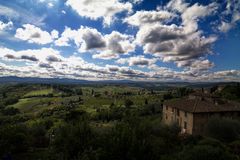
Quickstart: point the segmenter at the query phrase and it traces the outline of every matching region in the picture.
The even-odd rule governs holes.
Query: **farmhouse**
[[[175,99],[164,102],[163,109],[163,122],[167,124],[176,123],[181,127],[181,132],[184,133],[196,135],[200,135],[204,133],[204,129],[210,117],[214,116],[225,117],[233,118],[240,117],[240,104],[235,102],[223,100],[217,97],[213,97],[212,95],[204,93],[194,93],[187,97],[179,99]]]

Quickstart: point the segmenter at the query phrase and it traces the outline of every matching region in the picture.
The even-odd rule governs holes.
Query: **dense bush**
[[[3,115],[11,115],[9,116],[15,115],[20,113],[19,109],[11,107],[9,107],[2,109],[1,112]]]
[[[237,120],[235,120],[227,118],[222,118],[215,117],[211,118],[206,126],[206,136],[212,137],[225,142],[230,142],[239,138],[240,134],[240,122]]]
[[[192,145],[186,147],[182,153],[180,153],[178,159],[181,160],[234,160],[235,158],[234,156],[230,154],[222,143],[213,139],[206,139],[201,141],[196,145],[192,146]]]
[[[74,124],[76,125],[71,124],[67,124],[62,126],[56,130],[54,132],[54,136],[51,143],[53,155],[57,159],[70,159],[79,158],[83,156],[94,147],[94,143],[95,138],[91,128],[90,127],[86,121],[85,121]]]
[[[27,127],[23,125],[10,125],[6,126],[1,126],[0,133],[0,157],[2,157],[7,154],[12,153],[10,154],[15,154],[23,152],[25,152],[29,149],[30,145],[29,140],[30,137],[27,135],[29,135],[29,131]]]

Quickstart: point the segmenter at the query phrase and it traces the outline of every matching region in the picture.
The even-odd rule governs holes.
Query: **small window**
[[[184,129],[187,129],[187,122],[184,122]]]
[[[172,108],[172,112],[174,112],[174,108]]]
[[[168,106],[166,106],[166,110],[168,110]]]
[[[165,117],[166,121],[168,119],[168,115],[166,113]]]
[[[185,115],[186,118],[187,116],[187,112],[186,111],[184,115]]]

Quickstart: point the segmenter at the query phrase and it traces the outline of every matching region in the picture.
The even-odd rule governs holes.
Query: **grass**
[[[34,113],[42,111],[43,109],[50,108],[50,105],[49,107],[48,102],[50,102],[54,100],[54,98],[43,98],[35,97],[33,98],[26,98],[20,99],[18,103],[15,104],[10,106],[11,107],[18,108],[21,112],[28,113]]]
[[[47,88],[49,89],[44,89],[40,90],[32,91],[24,95],[25,98],[30,97],[45,96],[53,93],[53,89],[51,88]]]

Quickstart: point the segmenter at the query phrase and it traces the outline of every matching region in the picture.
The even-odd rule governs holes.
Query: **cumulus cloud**
[[[107,44],[107,49],[113,51],[111,52],[120,53],[127,53],[131,52],[135,50],[135,45],[132,43],[131,43],[133,40],[133,36],[131,36],[124,34],[118,33],[120,32],[113,31],[111,34],[105,35],[105,39]]]
[[[207,37],[203,34],[204,32],[199,29],[198,25],[198,21],[206,17],[214,14],[218,8],[218,3],[211,3],[207,5],[202,5],[198,3],[191,4],[187,3],[183,0],[171,0],[166,6],[162,7],[158,7],[158,11],[139,11],[124,20],[131,25],[140,27],[136,35],[136,42],[139,46],[143,46],[144,54],[151,54],[164,62],[173,62],[179,67],[190,69],[190,68],[182,64],[193,64],[193,61],[202,58],[206,57],[208,54],[212,54],[212,45],[217,39],[216,35],[211,35]],[[175,18],[182,21],[178,21],[173,19]],[[191,68],[197,68],[196,66]]]
[[[175,14],[164,10],[159,10],[161,11],[138,11],[133,15],[129,17],[127,17],[124,21],[131,25],[136,26],[146,25],[149,24],[149,25],[157,23],[161,23],[171,21],[175,16]]]
[[[79,47],[81,51],[91,50],[94,49],[98,49],[102,48],[106,46],[106,42],[104,41],[104,37],[102,36],[100,32],[93,28],[85,27],[81,26],[78,30],[73,30],[67,27],[65,29],[60,38],[55,41],[55,44],[58,46],[68,46],[70,45],[69,42],[72,41]]]
[[[217,40],[215,36],[206,37],[202,36],[200,32],[191,33],[193,34],[186,33],[183,27],[179,27],[175,25],[155,25],[150,27],[142,27],[137,34],[137,42],[144,46],[144,53],[151,53],[156,56],[161,58],[162,60],[166,62],[170,61],[174,61],[178,63],[177,61],[188,60],[201,57],[211,53],[211,48],[212,44]]]
[[[1,21],[0,22],[0,33],[2,31],[11,29],[13,27],[13,23],[14,22],[10,21],[6,23],[5,23]]]
[[[24,23],[23,28],[18,28],[16,31],[15,37],[22,40],[27,41],[30,43],[45,44],[47,44],[53,42],[54,39],[58,38],[58,31],[54,30],[51,33],[51,34],[46,31],[41,30],[41,28],[35,26],[30,24],[25,24]]]
[[[122,58],[118,59],[116,62],[120,64],[128,64],[130,66],[139,66],[141,67],[153,65],[157,60],[154,58],[146,58],[143,56],[134,56],[136,57]]]
[[[78,30],[73,30],[67,27],[65,29],[60,38],[55,41],[56,46],[69,46],[71,42],[75,42],[73,43],[78,47],[80,52],[93,51],[93,50],[98,53],[93,56],[93,58],[99,58],[105,59],[116,58],[120,57],[116,54],[126,54],[135,50],[134,37],[129,35],[123,34],[116,31],[114,31],[110,34],[102,35],[100,32],[93,28],[85,27],[81,26]]]
[[[33,54],[32,56],[30,55],[31,56],[26,55],[22,55],[20,58],[20,59],[25,60],[34,61],[38,61],[38,60]]]
[[[53,68],[50,64],[46,63],[39,63],[39,67],[42,68]]]
[[[82,16],[95,20],[99,18],[103,18],[104,22],[106,25],[110,25],[113,20],[114,20],[114,16],[118,13],[120,13],[124,11],[131,12],[132,10],[132,4],[128,2],[125,3],[118,0],[67,0],[66,5],[69,6],[81,16]]]
[[[0,58],[6,58],[11,60],[26,61],[38,62],[37,61],[44,63],[53,62],[60,62],[60,61],[65,58],[61,56],[59,51],[55,50],[51,48],[44,48],[36,50],[30,50],[32,49],[16,51],[11,49],[5,48],[0,48]]]
[[[119,54],[115,53],[110,50],[105,50],[107,51],[104,51],[98,54],[94,54],[92,57],[96,59],[101,59],[108,60],[115,59],[119,58]]]
[[[218,5],[215,3],[211,3],[208,5],[204,6],[197,3],[195,3],[195,4],[186,8],[187,9],[183,11],[181,16],[182,18],[183,23],[181,23],[185,26],[185,30],[188,32],[193,32],[197,30],[198,29],[198,25],[197,23],[200,18],[203,18],[212,14],[217,10]]]
[[[217,28],[218,28],[218,30],[225,33],[228,32],[228,31],[236,26],[236,23],[240,21],[240,2],[239,0],[235,0],[231,1],[232,0],[228,0],[223,3],[224,4],[225,4],[226,8],[225,6],[225,10],[221,16],[221,21]]]
[[[46,60],[49,62],[61,62],[62,60],[62,59],[54,55],[50,55],[46,57]]]

